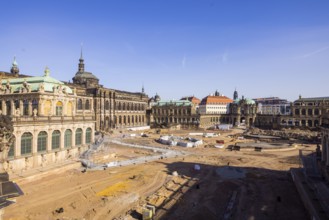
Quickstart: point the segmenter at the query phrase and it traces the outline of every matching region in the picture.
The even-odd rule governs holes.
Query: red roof
[[[225,104],[232,103],[233,101],[233,100],[225,96],[208,96],[204,98],[203,98],[201,102],[201,104],[205,105],[206,104]]]
[[[184,97],[180,99],[183,100],[187,100],[191,102],[196,105],[197,105],[201,102],[200,99],[197,98],[193,96],[189,96],[191,97]]]

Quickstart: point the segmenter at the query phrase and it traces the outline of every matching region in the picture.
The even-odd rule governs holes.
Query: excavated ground
[[[42,178],[22,179],[17,181],[26,195],[17,198],[17,203],[5,209],[4,219],[101,219],[141,219],[142,208],[146,203],[156,206],[156,214],[155,219],[279,219],[309,219],[288,172],[291,167],[299,167],[298,149],[316,149],[313,145],[304,145],[292,149],[267,152],[243,151],[230,151],[213,147],[217,139],[224,140],[226,146],[233,144],[238,140],[232,138],[233,134],[243,132],[239,130],[234,130],[213,138],[203,138],[205,145],[195,148],[169,147],[177,150],[187,152],[184,156],[162,159],[137,165],[110,168],[103,170],[81,172],[82,168],[65,171],[50,172]],[[103,151],[104,155],[97,155],[103,160],[122,159],[153,154],[154,152],[113,145],[112,149]],[[163,148],[169,148],[154,141],[160,136],[151,130],[148,137],[124,137],[121,141],[143,145],[156,146]],[[171,131],[167,134],[179,135],[183,136],[192,131]],[[200,170],[195,170],[195,165],[200,165]],[[173,175],[173,171],[177,171],[178,175]]]

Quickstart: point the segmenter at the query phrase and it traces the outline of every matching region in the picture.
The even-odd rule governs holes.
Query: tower
[[[17,76],[19,74],[19,70],[18,65],[16,61],[16,57],[14,57],[14,58],[10,72],[14,75]]]
[[[84,62],[82,50],[82,45],[81,48],[81,53],[79,61],[78,70],[78,72],[82,72],[80,73],[84,72]]]
[[[238,91],[237,93],[236,88],[233,95],[233,100],[234,100],[238,99]]]

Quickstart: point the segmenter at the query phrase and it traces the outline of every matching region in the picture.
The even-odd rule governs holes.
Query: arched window
[[[23,103],[23,115],[28,116],[29,114],[29,101],[28,100],[24,100]]]
[[[19,108],[20,107],[20,103],[19,100],[15,100],[14,103],[15,109]]]
[[[32,102],[32,112],[34,109],[38,110],[38,101],[35,99],[33,99]]]
[[[91,132],[92,132],[91,128],[87,128],[86,131],[86,144],[92,143],[91,142]]]
[[[82,103],[82,99],[78,99],[77,104],[77,110],[82,110],[82,105],[83,107]]]
[[[123,123],[126,124],[127,123],[126,120],[126,116],[123,116]]]
[[[89,100],[86,100],[85,105],[85,109],[88,110],[90,109],[90,104]]]
[[[118,104],[118,110],[120,110],[121,112],[122,108],[120,101]]]
[[[62,116],[63,108],[63,103],[59,101],[56,103],[56,116]]]
[[[122,124],[122,116],[119,116],[119,124]]]
[[[72,116],[73,111],[73,107],[72,102],[68,102],[67,104],[66,113],[67,116]]]
[[[72,131],[69,129],[68,128],[65,132],[64,141],[64,147],[67,148],[71,147],[72,145]]]
[[[134,116],[132,116],[131,120],[134,125]]]
[[[25,155],[33,153],[32,152],[32,141],[33,137],[31,133],[30,132],[27,132],[23,133],[23,134],[21,138],[21,155]]]
[[[82,144],[82,130],[83,129],[80,128],[76,129],[75,140],[76,147],[77,146]]]
[[[11,101],[7,100],[9,101],[6,101],[6,113],[7,115],[11,115]]]
[[[56,149],[60,148],[60,137],[61,135],[59,130],[55,130],[54,132],[53,130],[52,137],[52,148],[53,150]]]
[[[121,110],[126,110],[126,105],[127,104],[123,103],[123,109]]]
[[[15,151],[16,141],[14,137],[13,136],[14,140],[13,143],[12,143],[8,152],[8,157],[9,159],[14,157]]]
[[[48,136],[47,132],[43,131],[41,131],[38,135],[37,147],[37,151],[39,152],[43,152],[46,151],[47,147],[47,142]]]
[[[130,116],[127,116],[128,124],[130,124]]]

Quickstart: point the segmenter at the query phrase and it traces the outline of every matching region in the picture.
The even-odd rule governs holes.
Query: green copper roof
[[[171,105],[180,106],[191,106],[192,104],[193,103],[187,100],[179,100],[177,101],[160,101],[156,104],[159,106]]]
[[[25,82],[29,85],[31,92],[35,92],[39,91],[41,85],[43,85],[44,89],[44,91],[49,92],[53,92],[53,88],[55,87],[56,88],[60,87],[65,88],[66,92],[66,93],[70,94],[74,94],[73,93],[72,89],[67,86],[62,82],[56,79],[49,76],[49,70],[45,70],[46,74],[43,76],[30,77],[20,78],[8,79],[0,81],[2,85],[2,86],[6,86],[8,80],[12,89],[12,92],[19,92],[21,88],[24,88],[24,84]]]

